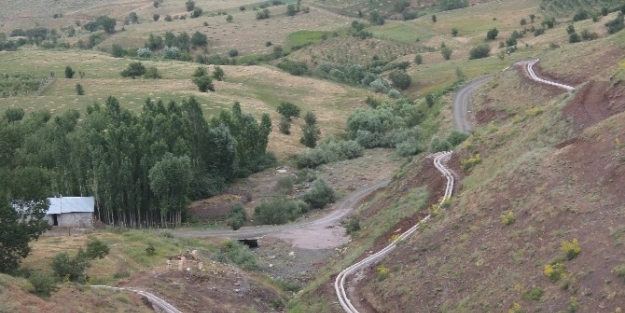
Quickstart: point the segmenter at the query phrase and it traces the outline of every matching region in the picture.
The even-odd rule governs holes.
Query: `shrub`
[[[296,158],[296,163],[299,168],[314,168],[320,165],[332,162],[360,157],[364,154],[364,148],[354,140],[346,141],[339,141],[329,140],[323,142],[312,150],[306,151],[300,154]]]
[[[148,48],[141,48],[137,50],[137,56],[141,58],[152,58],[153,56],[153,55],[152,51]]]
[[[30,283],[33,287],[32,293],[33,293],[39,296],[45,297],[49,297],[52,292],[56,290],[56,286],[55,279],[49,276],[42,273],[33,273],[27,278]]]
[[[458,29],[454,27],[453,29],[452,27],[451,33],[453,37],[456,37],[458,34]]]
[[[86,248],[85,256],[90,259],[101,259],[105,257],[109,252],[110,251],[110,247],[108,245],[96,238],[92,238],[88,240]]]
[[[336,198],[336,195],[334,189],[326,183],[324,179],[319,178],[312,183],[312,188],[308,191],[302,196],[302,200],[307,203],[313,208],[322,208],[328,204],[334,202]]]
[[[162,78],[162,77],[158,71],[159,70],[155,67],[150,67],[148,68],[147,68],[145,73],[144,76],[146,78],[158,79]]]
[[[84,90],[81,84],[76,84],[75,88],[76,88],[77,95],[84,95]]]
[[[535,29],[534,34],[534,36],[539,36],[544,34],[545,33],[545,29],[542,27]]]
[[[65,69],[65,78],[72,79],[74,74],[75,74],[75,71],[69,66],[68,65]]]
[[[250,250],[247,246],[237,241],[229,241],[220,246],[220,252],[215,255],[214,258],[217,261],[225,263],[229,263],[234,264],[244,269],[249,270],[254,270],[258,269],[258,267],[255,255]]]
[[[128,67],[121,72],[121,76],[124,77],[131,77],[134,79],[138,76],[145,74],[146,70],[145,66],[140,62],[133,62],[128,65]]]
[[[369,85],[375,92],[380,93],[387,94],[389,89],[389,86],[387,82],[382,78],[377,78],[377,79],[370,83]]]
[[[83,273],[88,264],[87,260],[82,258],[74,257],[76,258],[70,258],[68,254],[63,252],[56,255],[51,262],[51,266],[55,275],[58,277],[72,281],[79,281],[81,278],[84,279]]]
[[[156,23],[160,18],[160,15],[158,14],[153,14],[153,19]]]
[[[285,71],[286,71],[292,75],[299,76],[304,75],[308,73],[308,67],[306,63],[305,62],[301,62],[286,60],[284,60],[277,64],[277,67]]]
[[[289,135],[291,134],[290,128],[291,130],[291,121],[290,119],[283,116],[280,120],[278,127],[279,127],[279,130],[282,134]]]
[[[195,5],[194,1],[190,0],[186,0],[188,1],[185,3],[186,7],[186,10],[190,12],[191,11],[193,11],[195,7]]]
[[[576,32],[569,34],[569,43],[576,43],[581,41],[581,37]]]
[[[577,239],[575,238],[571,241],[563,241],[561,244],[561,249],[566,255],[566,259],[571,260],[575,258],[581,252],[581,248]]]
[[[203,12],[203,9],[202,9],[198,7],[196,8],[194,8],[193,12],[191,14],[191,18],[197,18],[201,16]]]
[[[484,43],[472,48],[469,53],[469,59],[478,59],[488,57],[490,54],[491,49],[489,45],[485,43]]]
[[[617,275],[617,276],[621,277],[624,281],[625,283],[625,264],[618,266],[613,269],[613,270]]]
[[[507,226],[513,224],[515,221],[514,211],[507,211],[501,215],[501,220],[503,224]]]
[[[238,203],[237,202],[230,210],[228,214],[227,223],[233,230],[237,230],[243,226],[246,223],[247,219],[247,215],[244,208],[242,204]]]
[[[573,17],[573,21],[579,21],[584,20],[589,18],[589,14],[588,11],[584,10],[585,9],[580,9]]]
[[[469,136],[468,134],[464,133],[455,130],[450,133],[446,139],[451,145],[453,147],[454,147],[465,141]]]
[[[407,157],[408,156],[416,155],[420,153],[425,151],[425,149],[421,143],[420,143],[415,139],[410,139],[412,140],[407,140],[400,143],[396,146],[396,152],[401,156]]]
[[[421,54],[417,54],[414,59],[414,62],[419,65],[423,63],[423,58]]]
[[[111,53],[113,57],[120,58],[124,56],[125,52],[121,45],[117,44],[113,44],[111,49]]]
[[[390,79],[395,87],[396,87],[403,90],[407,89],[411,84],[412,81],[410,75],[402,71],[393,71],[389,76]]]
[[[475,166],[476,165],[481,163],[481,158],[479,154],[474,154],[476,155],[461,160],[461,166],[462,166],[464,170],[468,170]]]
[[[308,206],[304,201],[297,199],[288,199],[283,196],[277,196],[274,200],[267,202],[263,201],[260,205],[255,208],[254,213],[254,218],[257,224],[273,224],[280,225],[296,219],[302,214],[308,212]]]
[[[180,59],[181,53],[179,48],[177,47],[172,46],[170,47],[166,45],[167,46],[164,46],[162,53],[163,58],[166,59],[176,59],[174,60]]]
[[[561,278],[566,277],[566,270],[564,265],[560,262],[555,262],[551,264],[546,264],[544,267],[544,275],[548,277],[552,282],[556,282],[557,281]]]
[[[433,153],[451,150],[452,146],[449,142],[445,140],[441,140],[438,136],[433,136],[430,143],[430,151]]]
[[[581,34],[581,36],[582,40],[587,41],[589,41],[594,40],[598,38],[598,34],[595,32],[591,32],[587,29],[583,29],[580,34]]]
[[[529,300],[540,301],[541,298],[544,292],[542,288],[540,287],[536,287],[523,292],[521,298],[525,300]]]
[[[212,77],[218,81],[222,81],[224,77],[225,73],[221,67],[217,66],[215,66],[212,76]]]
[[[270,13],[268,9],[266,8],[265,8],[261,11],[257,11],[256,15],[256,19],[262,20],[263,19],[268,19],[270,17]]]
[[[278,180],[277,185],[279,192],[284,194],[288,194],[292,192],[294,187],[294,182],[292,177],[290,176],[285,176],[287,177],[283,177]]]
[[[453,52],[454,51],[450,48],[446,46],[443,46],[441,49],[441,53],[445,60],[449,60],[450,59]]]
[[[623,29],[624,27],[624,16],[622,12],[620,12],[615,19],[612,20],[605,24],[606,28],[607,26],[608,32],[609,34],[613,34]]]
[[[495,40],[497,38],[498,32],[497,28],[492,28],[494,29],[490,29],[487,33],[487,39],[490,40]]]
[[[174,20],[172,19],[171,15],[166,15],[165,19],[163,19],[167,22],[170,22]]]
[[[277,109],[277,112],[281,114],[284,117],[290,120],[291,118],[296,117],[294,118],[299,118],[301,110],[298,106],[289,102],[281,102]]]
[[[230,49],[228,53],[230,57],[235,57],[239,55],[237,54],[239,54],[237,49],[233,48],[234,49]]]
[[[360,230],[361,228],[360,224],[359,219],[355,218],[350,218],[345,224],[346,233],[347,235],[351,235]]]
[[[203,92],[212,91],[214,92],[214,86],[212,82],[212,78],[206,75],[198,77],[194,77],[192,80],[194,84],[198,87],[199,91]]]
[[[388,95],[390,98],[397,99],[401,97],[401,92],[395,89],[390,89]]]
[[[384,265],[380,265],[376,267],[376,271],[378,275],[377,278],[378,281],[382,281],[389,277],[389,269],[383,266]]]
[[[201,67],[197,67],[192,76],[195,77],[200,77],[208,75],[206,74],[208,73],[206,68],[199,66]]]
[[[156,254],[156,250],[152,243],[149,243],[147,248],[145,249],[146,253],[148,256],[152,256]]]

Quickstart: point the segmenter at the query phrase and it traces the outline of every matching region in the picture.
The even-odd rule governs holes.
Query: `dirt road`
[[[296,247],[308,249],[325,249],[339,246],[345,243],[347,239],[343,231],[337,231],[335,227],[342,218],[349,214],[356,205],[371,193],[388,185],[390,180],[386,179],[360,189],[351,194],[334,205],[329,213],[321,217],[311,220],[284,225],[268,225],[253,227],[244,227],[238,230],[219,229],[215,230],[183,229],[175,229],[170,231],[176,236],[183,237],[227,237],[235,239],[239,239],[259,237],[267,235],[283,239],[291,240]],[[314,237],[310,236],[314,233]]]
[[[472,107],[471,104],[471,98],[474,90],[481,86],[483,84],[491,80],[494,76],[490,75],[476,79],[464,86],[455,94],[453,102],[453,118],[457,129],[462,132],[467,133],[471,132],[473,128],[470,120]]]

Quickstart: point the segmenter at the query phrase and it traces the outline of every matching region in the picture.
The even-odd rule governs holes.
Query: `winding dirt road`
[[[461,132],[468,133],[472,131],[473,129],[470,119],[472,107],[471,102],[473,91],[478,88],[483,84],[491,80],[494,76],[490,75],[476,79],[465,85],[455,94],[453,101],[453,117],[456,128]]]

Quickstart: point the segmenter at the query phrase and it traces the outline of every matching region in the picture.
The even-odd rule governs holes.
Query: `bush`
[[[498,30],[495,28],[491,29],[487,32],[487,39],[490,40],[494,40],[496,39],[498,34]]]
[[[540,301],[541,298],[543,294],[544,293],[542,288],[540,287],[536,287],[526,291],[522,294],[521,298],[525,300],[529,300]]]
[[[69,66],[68,65],[65,69],[65,78],[72,79],[74,74],[75,74],[75,71]]]
[[[624,281],[625,283],[625,264],[623,265],[621,265],[614,268],[613,270],[617,275],[617,276],[621,277]]]
[[[125,54],[125,52],[121,45],[117,44],[113,44],[111,49],[111,53],[113,57],[120,58],[124,56]]]
[[[77,95],[84,95],[84,90],[81,84],[76,84],[75,88],[76,88]]]
[[[152,58],[153,56],[153,55],[152,51],[148,48],[141,48],[137,50],[137,56],[141,58]]]
[[[507,211],[500,216],[502,223],[507,226],[512,224],[515,222],[515,218],[514,213],[513,211]]]
[[[189,12],[194,10],[195,6],[195,5],[194,1],[190,0],[189,0],[185,3],[186,7],[186,10]]]
[[[581,36],[582,40],[587,41],[589,41],[594,40],[598,38],[598,34],[595,32],[590,32],[589,30],[585,29],[583,29],[580,34],[581,34]]]
[[[406,157],[414,155],[416,155],[425,151],[425,149],[421,143],[420,143],[415,139],[410,139],[399,143],[396,147],[396,152],[401,156]]]
[[[192,76],[195,77],[199,77],[206,76],[208,73],[206,68],[199,66],[201,67],[197,67]]]
[[[454,51],[450,48],[446,46],[443,46],[441,49],[441,53],[445,60],[450,60],[451,56],[453,52]]]
[[[452,28],[451,33],[453,37],[456,37],[458,34],[458,29],[456,28]]]
[[[414,59],[414,62],[419,65],[423,63],[423,58],[421,54],[417,54]]]
[[[313,208],[322,208],[328,204],[334,202],[336,198],[336,195],[334,189],[326,183],[324,179],[319,178],[313,182],[312,188],[308,191],[302,196],[302,200],[307,203]]]
[[[291,134],[290,128],[291,130],[291,121],[290,119],[283,116],[280,120],[278,127],[279,127],[279,130],[282,134],[289,135]]]
[[[238,50],[233,48],[234,49],[229,50],[228,54],[229,54],[230,57],[234,57],[238,56],[239,52],[238,54]]]
[[[242,204],[238,203],[237,202],[230,210],[228,214],[227,223],[233,230],[237,230],[239,229],[246,223],[247,219],[247,215],[244,208]]]
[[[170,47],[166,45],[167,46],[164,46],[162,53],[162,57],[165,59],[173,59],[175,60],[180,59],[181,53],[179,48],[174,46]]]
[[[263,201],[260,205],[255,208],[254,213],[254,218],[257,224],[273,224],[280,225],[296,219],[302,214],[308,212],[308,206],[304,201],[297,199],[288,199],[283,196],[279,196],[271,201],[267,202]]]
[[[292,75],[299,76],[304,75],[308,73],[308,67],[306,63],[305,62],[301,62],[286,60],[284,60],[277,64],[277,67],[285,71],[286,71]]]
[[[229,241],[220,246],[220,252],[215,255],[214,258],[217,261],[225,263],[230,263],[247,270],[254,270],[258,269],[255,255],[250,250],[247,246],[237,241]]]
[[[173,17],[172,19],[171,15],[165,15],[167,16],[163,19],[167,22],[169,22],[173,21]]]
[[[455,130],[450,133],[446,139],[451,145],[453,147],[454,147],[465,141],[469,136],[468,134],[464,133]]]
[[[360,224],[358,219],[354,218],[350,218],[345,224],[346,233],[347,235],[351,235],[360,230],[361,228]]]
[[[581,37],[576,32],[569,34],[569,43],[576,43],[581,41]]]
[[[387,94],[389,89],[389,86],[387,82],[382,78],[377,78],[377,79],[370,83],[369,85],[373,90],[374,91],[378,93]]]
[[[214,85],[213,85],[211,77],[204,75],[205,76],[196,77],[192,79],[193,83],[198,87],[199,91],[203,92],[212,91],[214,92]]]
[[[396,89],[390,89],[388,93],[388,95],[390,98],[397,99],[401,97],[401,92]]]
[[[159,14],[153,14],[153,19],[155,22],[159,20],[160,16]]]
[[[131,62],[126,69],[121,72],[121,76],[124,77],[131,77],[134,79],[138,76],[145,74],[146,70],[145,66],[140,62]]]
[[[34,287],[33,292],[34,294],[45,297],[49,297],[51,293],[56,290],[56,286],[54,278],[44,274],[40,273],[36,273],[29,275],[28,280],[32,285]]]
[[[191,14],[191,18],[197,18],[201,16],[203,12],[203,9],[202,9],[198,7],[196,8],[194,8],[193,12]]]
[[[472,48],[469,53],[469,59],[478,59],[488,57],[490,54],[491,49],[489,45],[485,43]]]
[[[158,71],[159,70],[155,67],[148,67],[144,75],[145,78],[159,79],[162,78],[162,77]]]
[[[402,71],[392,71],[394,72],[390,73],[389,77],[395,87],[396,87],[403,90],[407,89],[411,84],[412,81],[410,75]]]
[[[149,243],[147,248],[145,249],[146,253],[148,256],[152,256],[156,254],[156,250],[154,246],[152,245],[154,244]]]
[[[560,262],[553,262],[555,263],[548,264],[544,266],[544,275],[548,277],[552,282],[556,282],[557,281],[564,276],[566,276],[566,270],[564,265]]]
[[[476,165],[481,163],[481,158],[479,154],[474,154],[476,155],[461,160],[461,166],[462,166],[464,170],[468,170],[475,166]]]
[[[88,263],[86,260],[80,259],[78,257],[70,258],[68,254],[63,252],[56,255],[51,262],[51,266],[55,275],[60,278],[71,281],[78,281],[84,278],[83,274],[86,267]]]
[[[613,34],[623,29],[624,27],[624,17],[623,13],[618,13],[618,16],[604,25],[607,27],[608,31],[609,34]]]
[[[581,248],[577,239],[575,238],[571,241],[563,241],[561,244],[561,249],[566,255],[567,260],[571,260],[575,258],[581,252]]]
[[[296,158],[296,163],[299,168],[314,168],[320,165],[338,161],[360,157],[364,154],[364,148],[354,140],[344,141],[339,141],[329,140],[323,142],[312,150],[306,151],[300,154]]]
[[[90,259],[101,259],[105,257],[110,251],[110,247],[108,245],[96,238],[92,238],[88,240],[86,248],[85,256]]]
[[[262,20],[263,19],[268,19],[270,17],[270,13],[268,9],[266,8],[265,8],[261,11],[257,11],[256,15],[256,19]]]
[[[294,117],[299,118],[301,110],[298,106],[292,103],[288,102],[281,102],[277,109],[277,112],[281,114],[281,115],[289,120]]]
[[[217,66],[215,66],[212,76],[215,80],[220,81],[222,81],[224,77],[225,73],[221,67]]]
[[[452,150],[451,149],[452,147],[450,143],[446,140],[442,140],[438,137],[437,136],[433,136],[430,143],[430,151],[433,153]]]

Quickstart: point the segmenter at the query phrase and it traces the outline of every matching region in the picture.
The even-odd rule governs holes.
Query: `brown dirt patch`
[[[578,133],[587,127],[597,123],[615,114],[625,110],[625,89],[622,82],[619,83],[612,87],[610,82],[604,81],[595,81],[593,80],[583,86],[578,92],[575,98],[567,104],[563,111],[565,116],[570,117],[574,120],[573,130]]]
[[[475,111],[474,117],[477,124],[480,125],[488,124],[489,122],[499,120],[504,118],[508,116],[508,115],[505,111],[501,110],[497,110],[490,108],[485,108],[487,109],[480,110],[476,112]],[[485,104],[486,106],[489,104]]]

